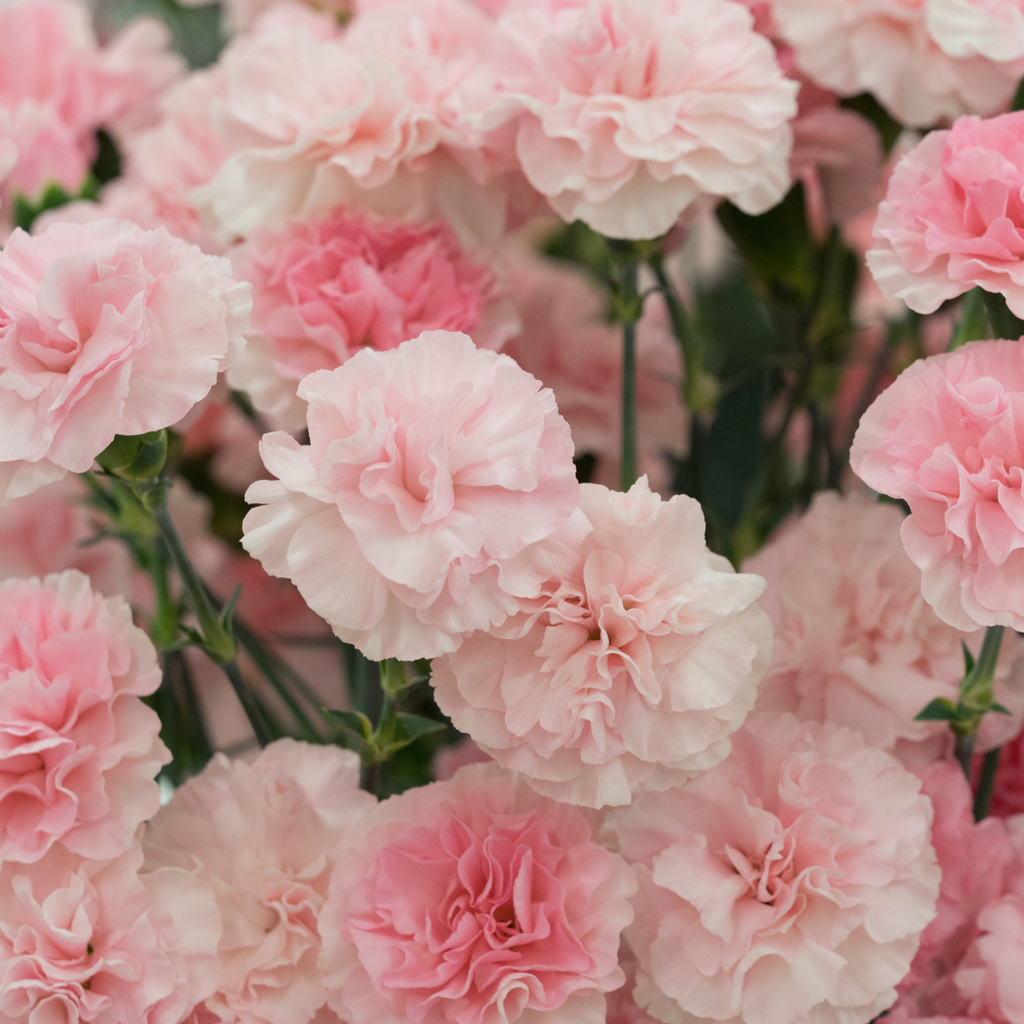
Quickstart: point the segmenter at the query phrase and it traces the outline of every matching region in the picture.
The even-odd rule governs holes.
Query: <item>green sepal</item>
[[[915,716],[915,721],[958,721],[960,717],[954,704],[948,698],[936,697]]]

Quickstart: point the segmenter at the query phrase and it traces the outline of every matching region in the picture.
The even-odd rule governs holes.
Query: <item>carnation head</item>
[[[139,699],[155,692],[161,677],[154,648],[148,637],[132,623],[131,610],[121,597],[105,598],[95,593],[83,573],[71,569],[42,581],[13,579],[0,584],[0,860],[30,862],[41,859],[55,844],[87,857],[111,858],[127,850],[138,826],[159,808],[159,789],[154,777],[171,756],[159,739],[160,722],[156,714]]]
[[[146,231],[126,221],[101,220],[83,224],[55,223],[37,237],[15,230],[0,255],[0,418],[6,426],[0,438],[0,500],[20,496],[70,472],[84,472],[117,435],[139,435],[173,425],[212,388],[218,372],[228,367],[241,348],[249,305],[248,286],[234,281],[228,261],[208,255],[162,230]]]
[[[336,853],[349,829],[376,801],[359,788],[359,759],[353,752],[283,739],[269,745],[250,765],[218,753],[202,772],[182,786],[149,825],[144,841],[147,868],[183,870],[212,890],[224,925],[216,990],[206,996],[204,1007],[221,1021],[243,1024],[307,1024],[323,1006],[326,995],[316,963],[321,944],[317,924]]]
[[[801,723],[789,715],[756,715],[733,736],[733,751],[725,761],[688,783],[662,793],[641,794],[630,808],[615,812],[612,823],[621,853],[633,864],[639,880],[635,922],[625,934],[638,959],[636,1001],[665,1024],[715,1020],[749,1024],[795,1024],[801,1022],[864,1024],[890,1005],[919,945],[921,931],[934,916],[940,876],[930,841],[932,805],[920,792],[920,781],[891,756],[866,745],[859,734],[827,724]]]
[[[735,573],[728,561],[706,549],[701,505],[686,495],[663,502],[642,477],[626,495],[592,483],[583,485],[579,510],[564,528],[525,554],[541,583],[539,597],[522,602],[520,612],[502,625],[469,637],[457,652],[434,662],[432,678],[440,708],[498,762],[523,774],[531,786],[553,798],[593,807],[628,803],[638,786],[661,789],[684,780],[720,761],[729,752],[729,737],[753,706],[757,687],[770,659],[772,632],[768,617],[754,602],[765,586],[761,577]]]
[[[959,119],[949,130],[930,133],[898,163],[890,179],[885,201],[880,205],[874,229],[875,246],[867,255],[868,266],[886,297],[900,299],[917,312],[931,313],[945,301],[977,287],[1004,295],[1011,311],[1024,317],[1024,209],[1024,112],[1015,112],[984,120],[972,116]]]
[[[305,427],[305,405],[296,395],[297,383],[314,370],[336,368],[363,346],[386,351],[430,329],[466,332],[482,347],[499,349],[518,324],[510,307],[502,300],[494,273],[464,253],[451,229],[442,222],[422,227],[394,220],[380,221],[338,209],[322,219],[289,222],[282,230],[256,233],[239,263],[240,275],[253,284],[254,307],[249,345],[229,376],[232,384],[247,391],[258,409],[288,430]]]
[[[1024,482],[1024,462],[1017,420],[1024,420],[1024,349],[1018,341],[977,341],[947,353],[914,362],[878,397],[862,418],[851,452],[851,467],[871,488],[908,502],[911,514],[904,520],[901,531],[904,547],[922,573],[922,594],[942,620],[965,632],[994,624],[1024,630],[1024,520],[1020,512]]]
[[[494,764],[463,767],[451,780],[413,789],[380,805],[339,857],[319,925],[324,938],[320,961],[328,991],[328,1005],[350,1024],[482,1024],[542,1020],[551,1024],[604,1024],[605,994],[624,982],[616,960],[621,930],[633,917],[628,901],[636,884],[623,860],[597,844],[587,817],[577,809],[543,798]]]
[[[566,221],[580,219],[608,237],[651,239],[667,232],[700,194],[729,198],[748,213],[762,213],[780,200],[790,185],[787,163],[792,142],[789,120],[795,115],[797,84],[783,77],[770,42],[753,30],[750,13],[740,5],[719,0],[602,0],[596,3],[551,1],[511,8],[498,23],[510,55],[507,67],[496,66],[501,89],[520,107],[515,150],[527,179]]]
[[[964,669],[963,643],[978,656],[985,631],[963,633],[942,621],[921,596],[921,572],[904,551],[900,536],[904,515],[897,506],[860,495],[841,496],[826,491],[816,495],[808,512],[783,526],[761,552],[744,562],[744,569],[764,576],[769,583],[762,603],[776,628],[772,664],[758,691],[757,710],[790,711],[803,720],[827,721],[859,730],[871,744],[892,752],[909,764],[927,763],[944,752],[949,739],[948,723],[917,721],[916,715],[936,697],[956,701]],[[1006,635],[995,678],[996,699],[1014,713],[985,715],[977,739],[978,750],[999,746],[1015,735],[1024,712],[1024,647],[1017,636]]]
[[[530,574],[506,572],[507,565],[529,545],[547,537],[566,521],[579,500],[569,428],[557,412],[553,396],[508,357],[477,348],[467,335],[432,330],[387,352],[364,349],[335,370],[312,373],[299,386],[299,396],[308,402],[309,445],[301,445],[284,433],[266,435],[261,448],[265,463],[278,480],[255,482],[246,499],[260,505],[245,517],[243,546],[273,575],[291,578],[309,605],[332,625],[337,635],[375,659],[432,657],[455,649],[467,633],[502,621],[517,608],[517,594],[537,587]]]

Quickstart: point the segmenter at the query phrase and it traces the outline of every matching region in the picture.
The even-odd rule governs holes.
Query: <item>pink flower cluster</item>
[[[81,187],[97,151],[96,130],[103,127],[119,138],[157,119],[156,100],[160,93],[184,73],[183,61],[169,51],[170,35],[163,23],[151,18],[134,21],[104,47],[97,46],[85,8],[68,0],[20,0],[0,10],[0,189],[9,231],[11,200],[18,194],[35,201],[47,184],[55,183],[75,194]]]

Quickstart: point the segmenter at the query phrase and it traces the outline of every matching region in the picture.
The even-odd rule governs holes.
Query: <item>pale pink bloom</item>
[[[929,34],[947,54],[959,58],[979,56],[998,62],[1016,61],[1024,56],[1024,4],[1019,0],[927,0],[926,17]]]
[[[527,179],[565,220],[582,219],[597,231],[616,238],[652,238],[667,232],[700,194],[729,198],[748,213],[760,213],[776,204],[789,187],[788,161],[797,86],[783,76],[769,42],[753,30],[751,15],[738,4],[707,0],[550,0],[511,6],[498,23],[505,50],[496,65],[497,87],[505,103],[493,108],[490,118],[516,116],[516,153]]]
[[[337,205],[422,222],[445,217],[462,237],[478,236],[494,242],[505,228],[508,184],[491,178],[507,167],[485,155],[485,134],[468,128],[460,104],[449,98],[482,57],[492,27],[486,18],[459,0],[433,0],[429,3],[395,4],[356,20],[344,37],[292,18],[268,31],[265,18],[251,36],[238,38],[218,62],[225,89],[213,112],[214,127],[232,152],[212,180],[188,194],[207,228],[224,241]]]
[[[213,893],[183,870],[168,869],[140,874],[143,856],[137,843],[116,860],[84,861],[57,847],[36,864],[0,863],[0,1020],[5,1024],[54,1021],[87,1024],[176,1024],[211,990],[217,973],[216,950],[221,928]]]
[[[925,763],[942,754],[949,734],[946,722],[915,722],[915,716],[936,696],[956,701],[965,666],[961,645],[964,641],[977,656],[983,639],[982,629],[966,635],[942,621],[921,596],[921,573],[904,551],[899,535],[904,515],[895,505],[878,503],[863,495],[841,496],[827,491],[817,494],[808,512],[784,526],[762,551],[744,562],[743,569],[766,577],[768,585],[762,604],[776,628],[772,664],[758,691],[758,710],[790,711],[803,720],[826,721],[859,730],[868,742],[913,763]],[[997,699],[1015,713],[985,715],[978,738],[980,750],[998,746],[1015,736],[1024,713],[1024,645],[1017,636],[1008,633],[1001,654],[996,680]]]
[[[273,575],[291,578],[311,608],[331,624],[337,635],[375,659],[433,657],[456,649],[466,634],[501,622],[518,608],[516,596],[540,582],[508,565],[527,546],[548,537],[568,519],[578,500],[570,434],[550,392],[506,356],[476,347],[467,335],[432,330],[386,353],[363,349],[334,371],[316,371],[299,384],[298,396],[308,402],[309,446],[282,432],[267,435],[260,446],[268,469],[280,479],[254,483],[245,497],[258,507],[245,517],[243,546]]]
[[[608,995],[606,1024],[661,1024],[637,1003],[633,994],[636,983],[637,960],[627,942],[623,941],[619,951],[619,965],[625,974],[627,980],[623,986]]]
[[[165,230],[146,231],[128,222],[108,220],[83,224],[55,223],[44,234],[32,237],[16,229],[0,254],[0,417],[6,426],[0,437],[0,501],[26,494],[70,471],[83,473],[117,434],[136,435],[172,425],[211,389],[218,373],[235,359],[243,343],[249,304],[249,285],[234,281],[229,263],[170,236]]]
[[[1018,1024],[1024,1017],[1024,992],[1019,975],[1024,949],[1024,816],[1005,819],[989,818],[975,825],[971,811],[972,795],[960,772],[953,764],[933,765],[925,775],[925,788],[936,806],[935,844],[943,874],[938,917],[924,933],[922,944],[911,971],[900,986],[901,998],[893,1014],[899,1022],[937,1014],[1008,1024]]]
[[[73,569],[41,581],[13,579],[0,584],[0,860],[31,862],[40,859],[55,843],[87,857],[108,858],[122,854],[130,845],[137,827],[159,808],[158,770],[171,759],[159,738],[160,720],[139,698],[154,693],[161,679],[155,649],[146,634],[132,623],[130,606],[120,597],[104,598],[92,591],[87,577]]]
[[[877,491],[906,500],[911,511],[900,529],[905,550],[922,572],[922,594],[942,620],[965,632],[996,623],[1024,630],[1024,460],[1015,420],[1024,417],[1024,349],[1017,341],[977,341],[954,351],[916,361],[876,400],[862,418],[851,452],[851,466],[862,480]]]
[[[445,781],[451,778],[461,768],[470,764],[488,762],[492,760],[470,737],[464,737],[455,744],[440,748],[434,756],[432,762],[432,773],[435,781]]]
[[[0,137],[17,147],[17,167],[4,185],[4,200],[19,192],[34,199],[48,182],[56,182],[70,191],[77,191],[96,153],[95,129],[102,126],[117,134],[153,120],[157,94],[183,73],[183,61],[169,51],[170,33],[156,18],[133,21],[104,48],[98,48],[85,6],[65,0],[33,0],[4,5],[0,13]]]
[[[1021,196],[1024,179],[1024,112],[1015,112],[986,120],[970,117],[959,119],[950,130],[932,132],[896,166],[874,227],[875,247],[866,255],[870,271],[887,297],[901,299],[916,312],[931,313],[945,301],[979,286],[990,292],[1002,293],[1012,311],[1024,317],[1024,273],[1021,258],[1024,253],[1024,201]]]
[[[327,996],[317,962],[321,942],[317,922],[340,843],[362,814],[375,804],[374,798],[359,789],[359,759],[353,752],[281,739],[267,747],[251,765],[218,754],[200,774],[183,785],[149,825],[144,840],[147,868],[175,868],[186,872],[214,892],[224,926],[219,946],[220,970],[213,992],[205,997],[205,1008],[222,1021],[243,1024],[303,1024],[314,1019]]]
[[[761,577],[735,573],[727,560],[707,550],[701,505],[686,495],[663,502],[642,477],[626,495],[597,485],[583,484],[579,510],[564,528],[525,554],[542,582],[538,598],[522,601],[519,613],[487,633],[474,633],[455,653],[433,663],[432,681],[439,707],[501,765],[520,772],[541,793],[566,802],[593,807],[628,804],[637,788],[664,789],[720,762],[729,752],[729,740],[755,702],[756,688],[770,660],[772,633],[768,616],[754,603],[765,587]]]
[[[131,595],[135,564],[126,545],[114,537],[92,542],[103,524],[102,518],[87,506],[89,491],[78,477],[71,476],[0,508],[0,578],[44,576],[70,569],[77,569],[88,576],[94,590],[105,596],[119,594],[127,598]]]
[[[622,853],[633,865],[639,880],[635,922],[625,934],[639,961],[636,1001],[665,1024],[715,1020],[762,1024],[798,1022],[864,1024],[892,1004],[926,926],[934,917],[940,877],[930,839],[932,808],[917,779],[888,754],[866,745],[857,733],[828,724],[802,723],[789,715],[757,715],[733,736],[733,752],[725,761],[682,786],[661,793],[642,794],[630,808],[615,812],[611,821]]]
[[[256,407],[286,431],[304,429],[306,405],[296,394],[298,382],[315,370],[333,370],[362,348],[390,350],[430,329],[468,333],[480,347],[499,349],[520,325],[492,270],[462,250],[453,232],[443,221],[427,227],[359,216],[339,207],[324,218],[289,222],[281,231],[258,232],[235,263],[240,277],[252,283],[254,304],[248,346],[229,376],[231,385],[248,393]]]
[[[493,765],[468,766],[448,781],[415,788],[388,800],[367,816],[338,859],[320,921],[323,944],[320,962],[331,1008],[349,1024],[487,1024],[543,1021],[547,1024],[604,1024],[605,996],[624,982],[616,961],[621,930],[633,918],[628,899],[635,891],[635,881],[623,860],[597,844],[589,821],[580,810],[540,797],[515,776]]]
[[[870,91],[898,122],[911,127],[928,127],[943,119],[950,120],[965,114],[989,116],[1006,108],[1024,71],[1024,59],[998,64],[978,55],[959,60],[945,53],[929,32],[927,12],[928,0],[770,0],[772,16],[780,36],[792,46],[797,67],[815,83],[845,97]]]
[[[590,454],[598,459],[593,481],[616,487],[620,474],[621,437],[622,329],[607,322],[607,298],[586,275],[568,265],[540,258],[519,245],[506,247],[507,268],[504,275],[523,327],[504,349],[525,369],[553,390],[560,413],[570,425],[577,455]],[[636,374],[637,440],[640,469],[659,493],[670,494],[672,469],[668,456],[681,459],[688,452],[689,426],[681,395],[683,369],[680,345],[673,335],[665,305],[660,295],[647,298],[643,316],[636,328]]]
[[[1024,892],[1016,894],[1008,894],[984,907],[977,917],[977,925],[981,933],[967,952],[955,975],[956,985],[967,1002],[967,1015],[976,1018],[982,1017],[998,1024],[1022,1024],[1024,1020],[1024,976],[1020,967],[1024,962]]]

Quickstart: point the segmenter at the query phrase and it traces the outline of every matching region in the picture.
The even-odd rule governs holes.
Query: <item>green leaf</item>
[[[996,702],[993,702],[988,709],[989,711],[1007,715],[1012,715],[1013,713],[1003,705]]]
[[[975,660],[971,652],[963,640],[961,641],[964,658],[965,666],[964,677],[968,676],[974,670],[975,664]]]
[[[397,717],[400,727],[400,732],[404,732],[406,738],[410,742],[424,736],[444,731],[446,727],[445,723],[421,716],[407,713],[398,713]]]
[[[934,699],[920,712],[915,717],[916,721],[957,721],[959,717],[956,708],[949,699],[940,697]]]
[[[220,615],[220,621],[223,628],[229,635],[232,631],[234,614],[242,591],[242,585],[238,584],[233,593],[223,608]]]
[[[360,739],[369,741],[374,731],[373,724],[367,716],[361,712],[323,708],[323,714]]]

